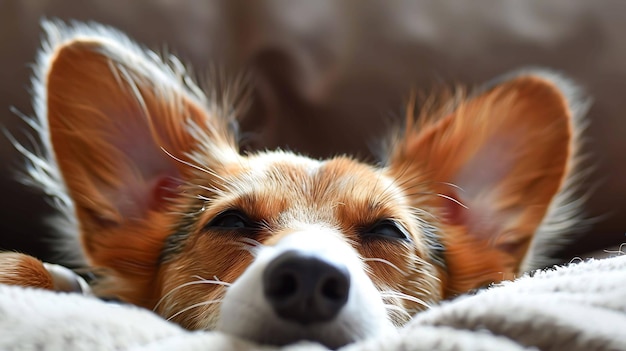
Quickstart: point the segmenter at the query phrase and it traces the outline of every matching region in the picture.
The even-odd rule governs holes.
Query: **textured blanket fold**
[[[433,308],[416,316],[410,323],[395,334],[348,345],[341,351],[388,350],[582,350],[626,350],[626,255],[612,258],[582,262],[535,273],[485,290],[475,295],[462,297]],[[164,320],[150,312],[139,308],[103,302],[93,298],[6,286],[0,286],[0,350],[277,350],[275,347],[255,345],[217,332],[190,332]],[[282,348],[289,351],[327,350],[322,346],[308,341]]]

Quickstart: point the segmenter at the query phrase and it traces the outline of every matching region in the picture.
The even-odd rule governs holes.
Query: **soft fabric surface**
[[[349,345],[341,349],[346,351],[369,350],[568,350],[626,350],[626,255],[617,257],[583,262],[540,272],[483,291],[473,296],[463,297],[443,304],[419,315],[397,334]],[[216,332],[189,332],[160,318],[148,311],[133,307],[103,302],[96,299],[77,295],[63,294],[0,285],[0,350],[106,350],[121,349],[144,350],[273,350],[277,348],[254,345]],[[313,350],[327,350],[319,345],[305,342],[283,348],[290,351]]]

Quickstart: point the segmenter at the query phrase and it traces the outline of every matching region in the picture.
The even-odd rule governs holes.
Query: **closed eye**
[[[395,240],[409,240],[409,235],[405,228],[395,221],[390,219],[386,219],[378,222],[372,226],[362,231],[362,236],[368,238],[377,238]]]
[[[253,221],[244,213],[242,211],[233,209],[234,210],[228,210],[221,213],[214,217],[205,227],[205,229],[212,230],[226,230],[231,231],[244,230],[253,230],[257,229],[257,224]]]

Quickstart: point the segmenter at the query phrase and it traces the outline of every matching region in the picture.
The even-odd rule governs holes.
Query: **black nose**
[[[345,268],[298,251],[293,250],[284,252],[269,263],[264,272],[263,280],[265,297],[276,313],[283,318],[303,325],[330,320],[336,316],[347,301],[350,287],[350,276]]]

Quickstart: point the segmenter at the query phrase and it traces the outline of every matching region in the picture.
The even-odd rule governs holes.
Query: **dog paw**
[[[23,254],[11,252],[0,253],[0,283],[3,284],[46,289],[50,290],[54,290],[54,281],[52,276],[44,266],[41,261],[31,256]]]
[[[10,252],[0,253],[0,284],[14,285],[26,287],[37,288],[55,291],[72,292],[76,292],[84,294],[90,294],[90,290],[88,285],[84,279],[67,268],[59,265],[54,264],[44,263],[36,258],[25,254]]]

